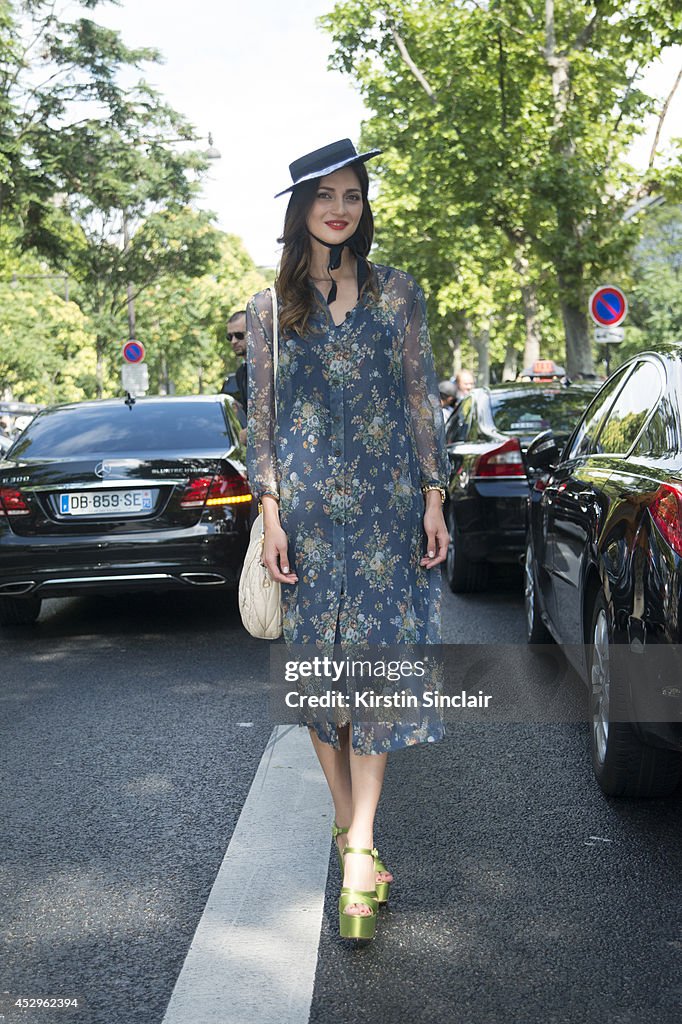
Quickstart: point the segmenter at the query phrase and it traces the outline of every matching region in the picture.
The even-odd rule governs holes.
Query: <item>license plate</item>
[[[63,493],[59,495],[59,506],[60,514],[73,516],[82,515],[98,516],[135,515],[153,510],[157,493],[156,489],[122,489],[113,491],[92,491]]]

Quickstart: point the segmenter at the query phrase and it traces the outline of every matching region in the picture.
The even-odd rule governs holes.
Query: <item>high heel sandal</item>
[[[337,825],[336,821],[334,821],[332,827],[332,835],[337,854],[339,864],[339,868],[342,875],[344,870],[343,859],[341,851],[336,840],[337,836],[340,835],[347,834],[349,830],[349,827],[341,827]]]
[[[377,896],[377,901],[379,905],[387,904],[389,896],[391,882],[387,881],[375,882]],[[375,873],[389,873],[389,871],[380,857],[377,848],[371,850],[374,860],[374,869]]]
[[[348,833],[349,827],[341,827],[334,821],[332,827],[332,835],[336,849],[341,875],[343,875],[344,868],[342,853],[336,841],[337,836]],[[384,881],[380,882],[375,882],[377,897],[377,903],[381,905],[387,904],[389,896],[391,882]],[[374,859],[374,867],[375,873],[388,873],[388,869],[381,859],[377,849],[373,848],[371,852]]]
[[[369,891],[358,890],[351,887],[342,886],[339,902],[339,929],[341,938],[370,940],[375,937],[378,909],[378,903],[376,897],[376,889]],[[362,904],[370,908],[371,913],[367,915],[361,914],[345,914],[345,908],[354,904]],[[373,851],[367,848],[345,846],[343,853],[344,858],[347,853],[367,855],[373,857]]]

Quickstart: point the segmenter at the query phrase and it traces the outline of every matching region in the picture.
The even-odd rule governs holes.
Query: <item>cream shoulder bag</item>
[[[259,512],[250,530],[250,540],[240,577],[239,588],[239,609],[244,627],[254,637],[264,639],[277,639],[282,633],[281,584],[272,579],[268,570],[262,563],[264,540],[263,513]],[[275,420],[277,416],[276,386],[278,359],[278,312],[276,295],[274,285],[271,290],[273,313],[273,380]]]

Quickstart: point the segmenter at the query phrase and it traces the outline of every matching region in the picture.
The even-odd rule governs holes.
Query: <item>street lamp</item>
[[[207,137],[203,137],[181,138],[182,137],[167,139],[163,138],[160,141],[167,145],[182,143],[194,143],[204,141],[204,138],[208,143],[208,148],[201,153],[207,160],[217,160],[221,159],[221,152],[215,147],[213,137],[210,131]]]
[[[221,154],[219,150],[214,146],[214,142],[213,137],[211,132],[209,132],[207,141],[208,141],[209,148],[204,152],[205,159],[213,160],[217,160],[221,159]]]
[[[665,197],[659,194],[657,195],[648,194],[641,198],[625,210],[622,216],[622,220],[626,222],[641,212],[648,213],[666,202]]]

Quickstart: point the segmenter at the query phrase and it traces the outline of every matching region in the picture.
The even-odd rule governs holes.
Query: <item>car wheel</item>
[[[643,797],[660,797],[670,795],[678,785],[682,771],[682,757],[677,752],[653,747],[642,742],[632,725],[625,720],[628,706],[624,683],[612,674],[609,653],[612,642],[608,608],[604,594],[600,591],[596,599],[591,620],[590,647],[588,654],[590,707],[590,747],[594,773],[603,792],[610,796]]]
[[[0,625],[5,626],[34,624],[40,613],[42,600],[36,597],[22,598],[0,597]]]
[[[553,638],[540,616],[538,601],[538,591],[533,548],[530,533],[527,538],[524,565],[524,601],[526,621],[526,635],[528,644],[543,644],[553,642]]]
[[[452,593],[466,593],[483,591],[487,587],[489,564],[483,561],[473,562],[466,556],[454,516],[451,512],[449,519],[449,541],[445,566],[448,583]]]

